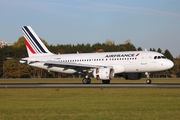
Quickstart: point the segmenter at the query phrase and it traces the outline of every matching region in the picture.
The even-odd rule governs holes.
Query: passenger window
[[[154,59],[157,59],[157,56],[155,56]]]
[[[158,56],[158,59],[161,59],[161,56]]]

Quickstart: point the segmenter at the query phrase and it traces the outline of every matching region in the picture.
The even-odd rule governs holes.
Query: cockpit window
[[[154,59],[166,59],[166,57],[164,56],[154,56]]]
[[[166,59],[166,57],[164,56],[160,56],[164,59]]]

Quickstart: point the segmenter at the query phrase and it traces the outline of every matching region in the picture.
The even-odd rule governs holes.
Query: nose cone
[[[172,68],[174,65],[174,63],[170,60],[169,59],[166,65],[168,69]]]

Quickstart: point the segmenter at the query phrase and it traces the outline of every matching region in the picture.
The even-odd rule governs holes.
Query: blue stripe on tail
[[[37,47],[42,51],[40,52],[47,53],[39,43],[38,41],[30,31],[27,26],[24,26],[25,30],[29,33],[30,36],[36,44],[35,47],[37,44]]]
[[[35,45],[34,41],[33,43],[30,37],[23,28],[22,30],[24,31],[24,35],[25,33],[28,38],[29,41],[30,39],[31,43],[29,44],[34,44],[32,45],[34,46],[30,45],[35,49],[35,51],[39,51],[37,52],[42,53],[37,46],[38,45]],[[30,33],[30,31],[27,32]],[[34,47],[35,47],[36,48],[34,48]]]

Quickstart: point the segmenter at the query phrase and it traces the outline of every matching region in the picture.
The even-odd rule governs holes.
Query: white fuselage
[[[126,73],[145,72],[150,72],[161,71],[166,70],[172,68],[174,64],[171,60],[167,59],[161,54],[156,52],[146,51],[130,51],[128,52],[114,52],[94,53],[90,53],[70,54],[65,54],[51,55],[32,57],[25,58],[23,59],[29,61],[27,62],[36,61],[45,61],[43,62],[51,61],[55,61],[61,63],[70,63],[81,64],[99,66],[109,66],[113,68],[115,74],[118,73]],[[41,62],[33,62],[28,65],[52,71],[71,74],[77,72],[77,70],[73,68],[69,67],[66,68],[58,66],[52,66],[52,67],[45,65]]]

